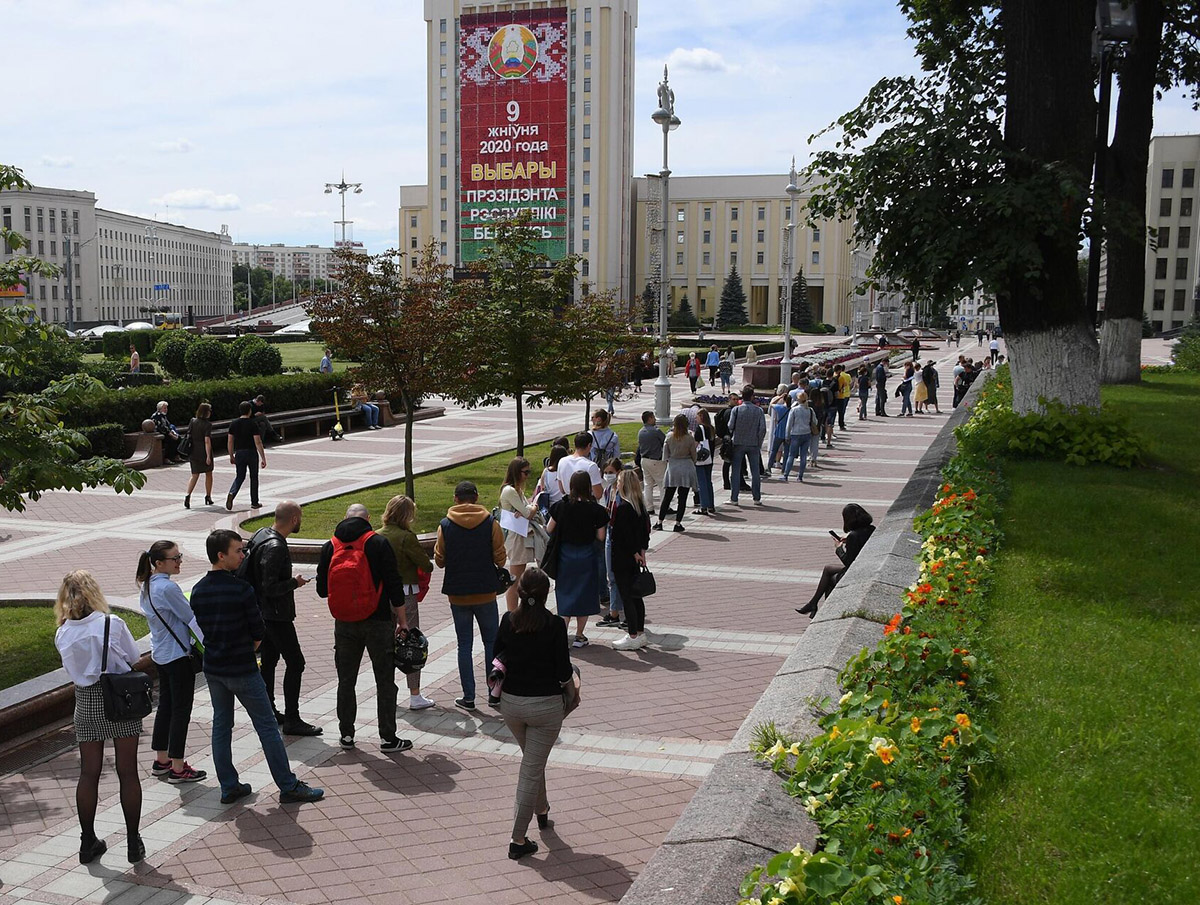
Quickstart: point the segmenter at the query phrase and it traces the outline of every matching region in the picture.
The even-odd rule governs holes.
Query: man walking
[[[655,488],[661,488],[665,474],[666,462],[663,458],[663,448],[666,435],[656,426],[656,417],[652,411],[643,411],[642,416],[643,427],[637,435],[637,447],[635,457],[635,466],[640,467],[643,475],[643,493],[647,511],[655,511]]]
[[[317,572],[317,595],[327,601],[335,622],[335,665],[338,679],[337,704],[341,748],[355,748],[355,722],[357,714],[357,680],[364,650],[369,656],[375,678],[380,750],[386,752],[408,751],[414,746],[411,740],[396,737],[397,690],[393,652],[397,628],[407,628],[404,592],[391,544],[372,530],[367,508],[360,504],[352,504],[322,549]]]
[[[505,565],[507,558],[501,528],[485,507],[479,505],[477,485],[469,481],[461,481],[454,490],[454,504],[440,523],[435,543],[434,558],[437,565],[445,570],[442,591],[449,599],[458,647],[458,666],[463,693],[454,703],[466,711],[475,711],[476,685],[472,653],[474,632],[474,622],[478,624],[483,643],[485,669],[490,669],[499,622],[496,597],[499,590],[497,567]],[[576,438],[576,456],[561,459],[559,469],[572,458],[581,459],[594,469],[596,464],[580,454],[580,438],[589,436],[581,433]]]
[[[295,629],[296,608],[295,591],[309,582],[302,575],[293,576],[293,564],[287,542],[289,536],[300,529],[302,516],[301,508],[295,501],[287,500],[276,505],[273,525],[261,528],[251,538],[239,576],[250,582],[256,591],[264,622],[264,637],[259,650],[263,680],[276,717],[285,735],[314,736],[322,734],[322,729],[306,722],[300,717],[299,702],[302,675],[306,664]],[[275,672],[281,656],[285,663],[283,690],[285,707],[282,715],[274,704]]]
[[[243,538],[235,531],[221,529],[211,532],[206,541],[206,552],[212,567],[193,588],[190,603],[205,640],[204,670],[213,706],[212,729],[212,749],[215,771],[221,787],[221,803],[231,803],[252,794],[250,784],[241,783],[232,758],[232,733],[235,699],[241,703],[250,717],[273,778],[280,790],[280,803],[311,802],[323,799],[324,792],[297,779],[288,762],[288,757],[255,656],[264,635],[264,625],[254,589],[235,575],[244,557]]]
[[[834,370],[836,389],[836,402],[838,425],[839,430],[846,430],[845,416],[853,391],[853,380],[843,364],[836,364]]]
[[[323,356],[319,365],[319,372],[323,374],[332,374],[333,370],[333,364],[332,362],[333,354],[330,349],[325,349]]]
[[[734,449],[734,459],[731,478],[731,503],[737,505],[743,473],[743,464],[748,459],[751,476],[751,491],[755,504],[761,505],[761,447],[766,434],[765,412],[754,402],[754,387],[748,386],[742,390],[742,404],[731,411],[728,422]]]
[[[999,352],[999,341],[993,334],[993,338],[989,341],[989,348],[992,366],[996,365]]]
[[[236,469],[235,479],[227,495],[226,508],[232,511],[233,503],[242,486],[249,471],[252,508],[260,508],[259,495],[259,467],[266,468],[266,458],[259,426],[253,418],[252,402],[244,401],[239,404],[239,418],[233,420],[228,428],[227,447],[231,463]]]
[[[875,414],[880,417],[889,417],[886,411],[887,396],[886,391],[886,382],[889,375],[886,366],[886,359],[881,359],[876,365],[874,371],[874,380],[876,393],[875,402]]]
[[[714,386],[719,378],[720,364],[720,354],[715,344],[711,346],[706,358],[705,364],[709,371],[709,384]]]

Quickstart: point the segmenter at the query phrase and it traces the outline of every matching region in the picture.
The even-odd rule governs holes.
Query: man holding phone
[[[302,518],[301,508],[295,501],[287,500],[276,505],[273,524],[255,532],[238,575],[255,587],[262,613],[265,630],[261,649],[261,672],[277,719],[285,735],[314,736],[322,734],[322,729],[308,723],[301,718],[299,710],[301,679],[306,662],[300,647],[294,624],[296,614],[295,591],[310,581],[302,575],[293,575],[293,564],[287,542],[287,537],[299,530]],[[274,705],[275,671],[281,656],[286,665],[283,683],[285,706],[282,715]]]

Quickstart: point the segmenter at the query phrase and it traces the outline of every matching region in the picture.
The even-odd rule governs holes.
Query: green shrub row
[[[129,359],[129,348],[131,344],[136,348],[141,359],[152,358],[155,344],[161,336],[171,331],[147,330],[137,330],[133,331],[115,331],[106,333],[100,338],[102,351],[106,358],[121,359]]]
[[[175,331],[161,337],[156,345],[155,354],[161,364],[173,377],[200,380],[213,379],[234,372],[247,376],[267,376],[280,374],[282,370],[282,355],[278,349],[270,345],[260,336],[248,334],[227,341],[210,336],[200,337],[181,331]]]
[[[125,458],[124,428],[120,423],[106,423],[93,426],[79,428],[78,432],[88,440],[91,456],[114,458],[119,460]]]
[[[1189,371],[1200,371],[1200,335],[1185,333],[1175,345],[1173,351],[1175,366]]]
[[[204,381],[176,381],[159,387],[133,387],[122,390],[109,390],[91,395],[63,415],[71,427],[93,427],[112,422],[121,424],[125,432],[139,431],[143,420],[151,417],[159,400],[169,402],[172,421],[185,426],[200,403],[207,401],[213,406],[213,420],[236,418],[239,403],[260,394],[265,394],[269,411],[282,411],[332,404],[332,389],[340,383],[335,375],[295,374],[263,377],[228,378]]]

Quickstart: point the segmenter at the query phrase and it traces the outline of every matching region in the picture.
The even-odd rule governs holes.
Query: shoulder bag
[[[556,525],[556,530],[549,533],[547,542],[543,553],[538,562],[539,567],[550,579],[556,579],[558,570],[562,528],[561,525]]]
[[[191,645],[185,645],[170,626],[163,618],[153,603],[150,587],[150,579],[148,578],[146,584],[147,599],[155,615],[167,630],[173,639],[190,658],[194,674],[200,674],[203,670],[203,647],[193,637]]]
[[[564,717],[577,709],[581,702],[581,675],[578,666],[572,665],[572,677],[562,684],[562,693],[564,712]]]
[[[193,418],[189,425],[189,429],[179,442],[177,449],[179,455],[185,457],[189,457],[193,446],[193,432],[196,419]]]
[[[642,565],[638,573],[633,579],[631,587],[632,592],[638,597],[643,598],[651,596],[656,593],[657,588],[655,578],[653,574],[646,566]]]
[[[109,645],[111,616],[105,615],[104,645],[99,683],[101,690],[105,717],[114,722],[139,720],[149,715],[153,708],[151,679],[145,672],[135,671],[119,674],[106,673]]]

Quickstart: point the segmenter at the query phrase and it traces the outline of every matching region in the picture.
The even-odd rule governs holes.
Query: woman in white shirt
[[[203,637],[189,603],[183,592],[170,578],[179,573],[183,557],[175,542],[160,539],[140,555],[135,578],[141,590],[139,603],[151,631],[151,654],[158,671],[158,702],[152,735],[152,749],[157,753],[151,773],[173,785],[197,782],[206,778],[206,771],[193,769],[185,760],[185,748],[194,699],[195,671],[191,658],[192,636]]]
[[[80,750],[81,768],[76,794],[81,830],[80,863],[87,864],[106,852],[106,843],[95,836],[94,827],[105,739],[113,739],[121,800],[127,831],[128,861],[134,864],[144,859],[145,851],[139,832],[142,795],[136,760],[142,720],[111,721],[105,715],[99,680],[104,659],[106,623],[109,635],[106,673],[118,674],[129,672],[141,656],[130,630],[120,618],[109,614],[109,606],[92,573],[80,569],[65,575],[55,603],[56,630],[55,643],[65,669],[74,684],[76,701],[74,724]]]
[[[559,462],[570,453],[566,448],[559,446],[554,446],[551,450],[546,467],[543,472],[534,493],[535,502],[538,502],[544,516],[548,515],[550,508],[564,497],[557,473]],[[539,499],[544,492],[548,498],[543,501]]]
[[[504,530],[507,558],[507,567],[515,579],[519,580],[527,564],[533,561],[533,536],[529,529],[528,522],[538,511],[537,506],[530,503],[524,494],[531,470],[530,462],[523,457],[515,457],[511,460],[499,498],[500,513],[508,512],[516,519],[526,521],[527,534],[523,535],[513,530]],[[505,593],[508,612],[514,612],[518,606],[517,585],[515,581]]]

